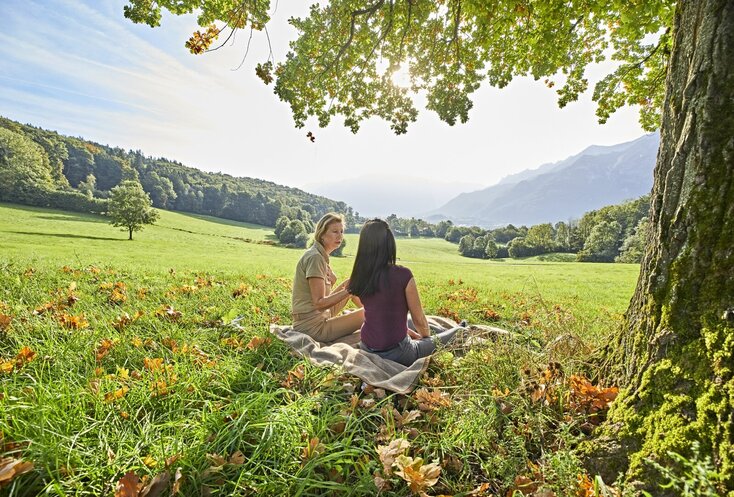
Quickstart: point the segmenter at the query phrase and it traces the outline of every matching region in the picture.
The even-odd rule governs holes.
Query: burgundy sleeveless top
[[[408,283],[414,277],[408,268],[396,265],[389,266],[380,279],[378,290],[372,295],[360,297],[364,307],[364,322],[361,329],[361,342],[371,349],[378,351],[386,350],[395,346],[407,336],[407,321],[408,307],[405,295],[405,289]]]

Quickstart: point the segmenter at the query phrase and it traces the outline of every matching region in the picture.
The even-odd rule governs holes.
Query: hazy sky
[[[249,33],[239,32],[234,44],[202,56],[191,56],[183,44],[197,27],[193,16],[178,17],[164,16],[161,28],[133,24],[122,16],[125,0],[1,0],[0,7],[0,115],[26,123],[126,149],[140,149],[147,155],[166,157],[200,169],[260,178],[296,187],[377,174],[394,174],[470,183],[477,189],[493,184],[508,174],[565,158],[592,144],[610,145],[642,136],[635,109],[622,109],[604,126],[597,124],[590,96],[558,110],[555,92],[529,79],[520,79],[501,90],[485,87],[476,93],[468,124],[451,127],[438,120],[435,114],[420,108],[419,121],[411,126],[407,135],[395,136],[384,121],[367,121],[355,136],[335,119],[327,129],[319,129],[314,121],[302,129],[295,129],[289,110],[254,74],[254,65],[267,57],[267,44],[262,33],[255,33],[247,59],[239,70]],[[276,61],[282,59],[295,32],[286,22],[289,16],[306,14],[309,2],[281,0],[269,30]],[[317,135],[315,144],[306,139],[307,130]]]

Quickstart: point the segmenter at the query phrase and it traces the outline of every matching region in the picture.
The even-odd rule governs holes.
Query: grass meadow
[[[601,483],[583,470],[575,449],[602,419],[613,391],[587,381],[596,375],[587,362],[592,351],[616,331],[634,289],[639,266],[616,264],[585,264],[528,260],[483,261],[459,257],[455,245],[436,239],[398,239],[398,259],[414,272],[427,312],[508,329],[512,336],[437,353],[415,392],[404,397],[375,389],[337,369],[320,368],[290,354],[283,344],[269,337],[268,324],[289,322],[291,274],[302,251],[273,246],[272,229],[212,218],[163,211],[159,223],[134,234],[133,240],[98,216],[0,204],[0,495],[156,496],[336,495],[511,495],[562,496],[593,495]],[[348,235],[345,256],[331,261],[339,277],[349,276],[358,235]]]

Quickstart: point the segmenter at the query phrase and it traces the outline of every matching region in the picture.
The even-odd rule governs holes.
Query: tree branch
[[[367,19],[368,19],[384,5],[384,0],[378,0],[376,3],[369,7],[351,12],[350,30],[348,39],[346,41],[341,47],[333,61],[324,69],[323,73],[330,71],[341,59],[351,45],[355,32],[356,20],[358,16],[367,15]]]

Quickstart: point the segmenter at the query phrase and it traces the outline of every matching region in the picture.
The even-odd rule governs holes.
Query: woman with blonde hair
[[[329,264],[329,255],[341,245],[344,233],[344,220],[341,215],[334,213],[327,213],[317,223],[314,236],[314,243],[302,256],[297,264],[293,283],[292,306],[293,327],[295,331],[304,333],[321,342],[331,342],[359,330],[364,319],[364,312],[361,308],[353,312],[339,315],[352,296],[347,289],[349,283],[348,279],[334,288],[337,278]],[[359,304],[359,299],[353,300]]]

